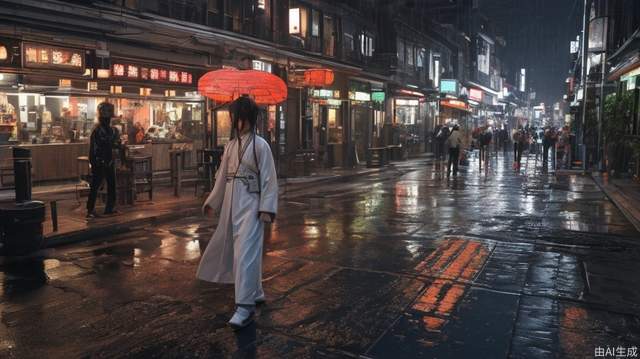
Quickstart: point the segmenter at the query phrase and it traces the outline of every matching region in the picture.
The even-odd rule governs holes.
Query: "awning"
[[[463,101],[454,99],[443,99],[440,101],[440,105],[446,107],[466,112],[472,112],[467,103]]]
[[[496,96],[500,95],[500,92],[497,91],[490,88],[477,83],[472,81],[468,81],[467,84],[470,86],[476,87],[484,91]]]
[[[636,51],[627,57],[617,64],[611,69],[607,78],[608,81],[616,81],[629,72],[634,70],[640,67],[640,51]]]

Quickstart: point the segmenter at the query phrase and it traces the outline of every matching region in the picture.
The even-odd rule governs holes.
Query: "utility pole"
[[[606,171],[605,160],[605,148],[603,132],[604,112],[605,78],[607,55],[606,48],[605,44],[605,48],[601,55],[601,73],[600,90],[598,108],[598,141],[597,145],[599,165],[599,170],[603,172]]]
[[[587,162],[586,156],[585,137],[584,139],[588,105],[587,107],[588,91],[588,67],[587,65],[589,40],[588,42],[589,32],[589,28],[590,12],[592,0],[584,0],[583,24],[582,39],[581,38],[582,46],[582,75],[583,97],[583,106],[581,124],[579,131],[579,137],[578,144],[581,151],[583,170],[586,170]]]

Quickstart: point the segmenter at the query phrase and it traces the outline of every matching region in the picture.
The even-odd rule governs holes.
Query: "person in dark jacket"
[[[445,143],[449,136],[450,132],[448,125],[443,126],[439,125],[434,132],[435,141],[436,145],[436,157],[435,155],[436,163],[436,171],[440,171],[442,167],[443,163],[446,158],[446,156],[448,149],[445,148]]]
[[[542,144],[543,142],[543,170],[546,171],[548,170],[549,149],[552,149],[552,154],[554,153],[553,149],[557,140],[557,134],[554,128],[548,126],[544,132],[543,139]],[[552,163],[555,167],[555,155],[551,158],[553,159]]]
[[[114,209],[116,197],[115,189],[116,191],[115,166],[113,156],[113,149],[118,147],[119,143],[119,134],[110,124],[112,118],[114,114],[114,108],[113,104],[107,102],[103,102],[98,105],[99,123],[93,130],[90,137],[89,161],[91,166],[91,170],[92,176],[90,186],[90,193],[87,202],[87,218],[93,218],[97,216],[95,212],[95,206],[98,190],[104,180],[106,180],[107,186],[107,200],[104,214],[112,214],[117,212]]]

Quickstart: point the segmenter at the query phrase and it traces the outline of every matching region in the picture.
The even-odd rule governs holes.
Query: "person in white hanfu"
[[[236,136],[225,147],[220,167],[217,173],[214,187],[203,206],[203,213],[208,216],[215,212],[219,214],[219,223],[202,257],[197,274],[198,279],[211,282],[235,284],[235,299],[237,308],[229,323],[234,328],[242,328],[253,321],[255,306],[265,301],[265,296],[262,286],[262,262],[264,223],[272,223],[277,215],[278,184],[274,162],[269,144],[254,132],[258,114],[258,108],[254,101],[247,96],[242,96],[231,105],[233,123]]]

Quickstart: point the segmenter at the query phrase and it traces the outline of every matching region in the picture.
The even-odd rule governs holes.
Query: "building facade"
[[[116,103],[117,124],[125,137],[136,125],[146,130],[158,158],[163,158],[163,153],[183,143],[189,148],[206,148],[224,145],[231,137],[229,114],[224,104],[216,104],[197,94],[198,78],[206,72],[227,67],[268,71],[282,78],[289,88],[286,102],[264,108],[258,130],[271,144],[282,176],[297,175],[300,155],[312,156],[319,167],[350,167],[365,161],[371,147],[400,146],[406,154],[430,151],[431,133],[438,123],[465,121],[475,111],[469,91],[474,85],[488,97],[502,92],[499,64],[495,55],[496,37],[469,26],[466,21],[441,22],[448,13],[436,17],[438,4],[430,1],[392,3],[374,0],[345,1],[293,0],[183,0],[179,1],[125,0],[65,1],[0,0],[0,74],[0,105],[4,142],[35,146],[54,145],[68,152],[71,162],[86,151],[88,134],[95,121],[95,105],[106,98]],[[309,85],[300,79],[310,70],[331,71],[333,82]],[[455,80],[455,92],[442,93],[441,80]],[[77,175],[72,171],[63,171],[52,178],[36,178],[36,181],[55,180]],[[472,2],[461,3],[463,16],[473,15]],[[167,170],[167,160],[154,161],[155,170]]]

